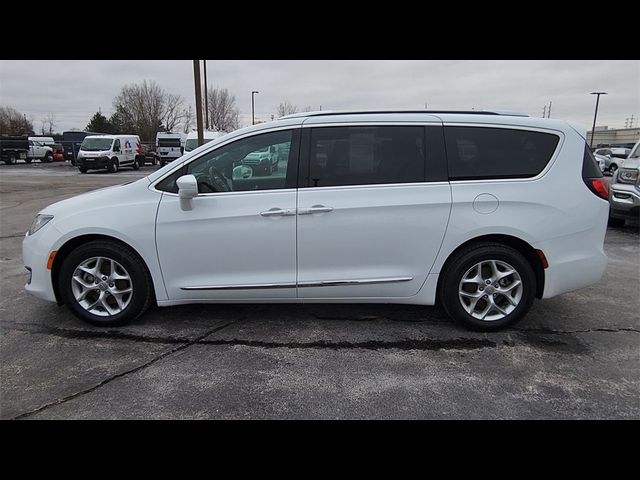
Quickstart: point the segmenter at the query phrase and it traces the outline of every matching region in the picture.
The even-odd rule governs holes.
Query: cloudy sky
[[[591,128],[596,97],[588,94],[593,91],[607,91],[608,95],[601,97],[597,124],[623,128],[626,119],[634,115],[634,127],[640,114],[640,61],[611,61],[562,60],[544,61],[467,61],[343,60],[275,61],[259,60],[223,61],[209,60],[207,64],[209,85],[228,88],[235,95],[244,125],[251,122],[251,91],[256,89],[256,117],[266,120],[275,113],[279,103],[286,100],[300,107],[311,106],[313,110],[368,109],[421,109],[427,104],[429,109],[497,109],[517,111],[540,117],[544,106],[552,102],[551,117],[574,121]],[[193,64],[191,60],[156,60],[30,61],[0,61],[0,105],[12,106],[34,121],[34,127],[38,130],[45,115],[52,111],[56,119],[55,130],[83,129],[99,107],[108,117],[112,112],[112,101],[123,85],[148,79],[157,81],[166,91],[182,95],[188,103],[194,104]]]

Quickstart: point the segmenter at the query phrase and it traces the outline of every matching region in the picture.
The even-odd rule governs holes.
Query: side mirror
[[[176,182],[179,192],[179,197],[182,199],[190,199],[196,197],[198,194],[198,186],[197,181],[194,175],[185,175],[178,178]]]

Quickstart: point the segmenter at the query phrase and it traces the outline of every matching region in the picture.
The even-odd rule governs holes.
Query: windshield
[[[638,143],[637,143],[629,155],[628,158],[640,158],[640,142]]]
[[[193,150],[198,147],[198,140],[199,139],[196,138],[192,139],[187,139],[185,143],[185,152],[188,152]],[[203,144],[205,144],[213,140],[213,139],[208,138],[210,139],[205,138]]]
[[[86,151],[94,151],[109,150],[113,141],[113,138],[85,138],[81,145],[81,150]]]

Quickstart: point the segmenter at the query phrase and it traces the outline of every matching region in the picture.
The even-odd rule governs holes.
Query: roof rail
[[[474,115],[493,115],[516,116],[528,117],[529,115],[522,113],[515,112],[494,110],[490,111],[478,110],[472,110],[468,111],[462,110],[427,110],[424,109],[420,110],[355,110],[351,111],[347,110],[339,111],[326,110],[305,112],[301,112],[284,116],[277,119],[285,119],[318,116],[343,115],[372,114],[399,114],[403,113],[408,114],[451,114]]]

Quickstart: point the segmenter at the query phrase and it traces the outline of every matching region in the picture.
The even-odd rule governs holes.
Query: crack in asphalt
[[[199,342],[208,336],[221,330],[237,322],[236,320],[217,327],[211,330],[191,341],[182,344],[165,352],[145,363],[129,370],[113,375],[91,387],[46,404],[37,408],[10,418],[10,420],[14,420],[23,419],[45,410],[53,406],[59,405],[71,400],[92,392],[101,387],[117,379],[141,370],[173,354]]]
[[[23,232],[22,234],[10,235],[4,236],[0,236],[0,239],[16,238],[20,238],[25,236],[25,234]]]

